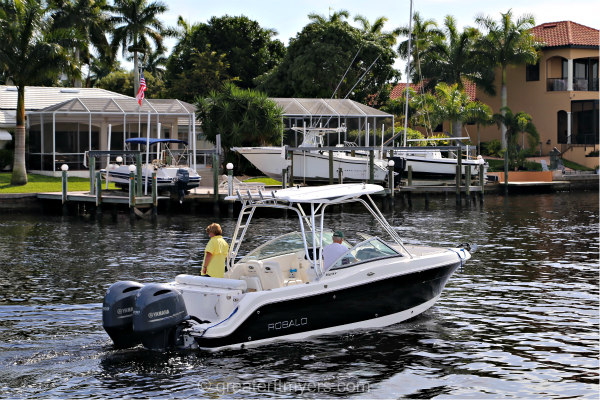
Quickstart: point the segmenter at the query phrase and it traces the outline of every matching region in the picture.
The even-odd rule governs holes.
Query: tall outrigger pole
[[[406,71],[405,104],[405,111],[404,134],[404,139],[403,146],[406,147],[407,145],[407,136],[408,114],[409,91],[410,75],[410,68],[411,46],[412,31],[413,9],[413,4],[412,0],[410,0],[410,14],[409,25],[408,46],[407,53],[408,55],[407,60]]]

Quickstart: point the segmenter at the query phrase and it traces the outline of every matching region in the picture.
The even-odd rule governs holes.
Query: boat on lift
[[[149,138],[138,137],[126,139],[126,146],[130,149],[136,145],[146,147],[148,163],[142,165],[142,183],[151,186],[152,173],[156,173],[158,191],[169,191],[181,194],[200,185],[201,178],[197,172],[191,167],[189,150],[186,141],[177,139],[161,138]],[[130,160],[129,164],[123,163],[110,164],[102,172],[109,182],[114,182],[117,187],[128,187],[129,183],[130,166],[135,164],[135,160]]]
[[[103,326],[117,347],[130,347],[140,344],[149,349],[160,350],[177,348],[224,349],[258,345],[278,340],[301,340],[306,337],[359,329],[377,328],[405,321],[424,312],[435,304],[451,275],[471,257],[467,246],[452,248],[404,244],[398,234],[378,209],[371,196],[384,190],[381,186],[370,184],[340,184],[324,186],[288,188],[267,193],[238,193],[227,198],[241,201],[241,209],[233,235],[227,260],[228,270],[224,278],[187,275],[177,275],[173,282],[143,284],[130,281],[117,282],[109,287],[103,302]],[[324,213],[333,205],[362,204],[382,228],[360,234],[352,242],[343,242],[348,249],[328,267],[323,266],[322,249],[332,242],[333,232],[325,226]],[[245,254],[241,259],[237,257],[256,210],[286,211],[297,215],[299,229],[271,239]],[[380,232],[388,237],[379,237]]]
[[[441,150],[431,149],[424,147],[415,147],[414,149],[406,150],[394,150],[392,159],[395,161],[395,165],[401,166],[402,170],[407,171],[410,166],[414,177],[434,178],[437,177],[455,177],[458,164],[458,158],[447,157],[443,156]],[[470,173],[472,177],[478,176],[480,169],[483,169],[484,177],[487,176],[488,163],[480,155],[475,158],[469,158],[461,159],[462,169],[461,175],[465,175],[467,168],[470,168]]]
[[[293,165],[293,176],[309,182],[329,182],[329,151],[309,150],[305,151],[299,150],[293,152],[293,161],[285,158],[285,147],[234,147],[231,149],[241,154],[265,175],[274,179],[280,180],[282,176],[282,171]],[[370,177],[369,159],[368,155],[355,152],[340,151],[333,151],[333,173],[337,179],[340,168],[344,182],[364,182],[369,181]],[[314,148],[323,147],[323,137],[331,132],[340,134],[346,131],[346,127],[332,128],[305,128],[295,127],[291,129],[303,134],[303,141],[299,147]],[[388,175],[387,160],[375,158],[374,163],[374,182],[383,183]]]

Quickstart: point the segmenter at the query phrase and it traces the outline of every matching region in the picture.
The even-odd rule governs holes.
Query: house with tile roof
[[[600,30],[569,21],[542,23],[531,30],[537,39],[544,44],[541,50],[539,62],[535,65],[509,66],[507,72],[508,107],[514,112],[523,111],[531,115],[540,135],[539,153],[547,156],[555,147],[562,153],[564,158],[592,168],[598,166],[598,157],[585,157],[599,148],[599,109],[598,64],[600,45]],[[500,112],[501,100],[499,95],[490,96],[470,82],[466,82],[465,89],[470,98],[488,104],[494,112]],[[500,139],[500,130],[495,126],[481,128],[481,142]],[[390,97],[394,99],[402,96],[406,84],[402,83],[394,86]],[[474,143],[473,130],[468,124],[464,129],[463,135],[471,135]],[[500,74],[498,71],[495,83],[498,93],[501,86]],[[411,84],[412,88],[419,93],[422,84]]]
[[[547,156],[555,147],[563,154],[563,158],[593,168],[598,166],[598,157],[585,157],[599,148],[599,97],[598,68],[600,45],[600,30],[570,21],[542,23],[532,29],[533,34],[543,45],[538,63],[534,65],[510,66],[507,71],[507,105],[513,112],[524,111],[531,115],[540,135],[539,153]],[[499,112],[501,100],[499,95],[491,97],[478,88],[476,96],[478,100],[490,105],[495,112]],[[495,125],[481,130],[481,141],[487,141],[500,138],[500,133]],[[496,76],[496,87],[501,88],[499,72]]]

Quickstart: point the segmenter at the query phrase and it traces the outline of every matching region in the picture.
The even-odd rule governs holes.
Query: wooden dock
[[[100,200],[99,204],[120,204],[129,205],[130,200],[128,194],[122,191],[112,191],[104,190],[99,198]],[[80,202],[93,203],[97,204],[98,196],[95,194],[91,194],[87,191],[76,191],[74,192],[67,192],[66,199],[67,202]],[[41,199],[62,201],[64,195],[60,192],[48,192],[46,193],[38,193],[37,198]],[[152,206],[154,203],[152,196],[137,196],[135,199],[135,206],[141,206],[148,205]],[[161,201],[168,200],[171,198],[167,196],[158,196],[156,200]]]

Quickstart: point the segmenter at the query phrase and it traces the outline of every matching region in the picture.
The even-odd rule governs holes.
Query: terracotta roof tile
[[[600,46],[600,30],[570,21],[560,21],[558,22],[551,22],[542,24],[532,28],[532,32],[537,39],[545,43],[546,47],[579,46]]]

